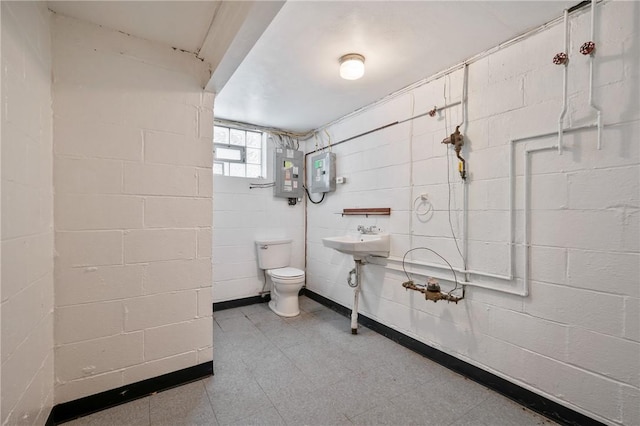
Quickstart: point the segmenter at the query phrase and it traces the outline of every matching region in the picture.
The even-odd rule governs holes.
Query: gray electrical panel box
[[[311,181],[310,192],[315,193],[323,193],[335,191],[336,185],[336,154],[329,152],[315,155],[311,159]]]
[[[277,148],[275,154],[275,160],[274,175],[275,179],[274,194],[275,197],[290,198],[299,198],[304,197],[303,180],[303,152],[291,149],[281,148]]]

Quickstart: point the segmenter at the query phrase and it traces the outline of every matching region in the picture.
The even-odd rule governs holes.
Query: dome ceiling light
[[[364,64],[365,59],[363,55],[358,54],[354,53],[350,53],[342,56],[339,61],[340,63],[340,75],[343,79],[350,80],[355,80],[361,78],[364,74],[365,69]]]

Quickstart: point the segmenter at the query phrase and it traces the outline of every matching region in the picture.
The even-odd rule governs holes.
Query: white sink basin
[[[388,233],[381,233],[377,234],[348,235],[333,237],[322,238],[324,246],[331,248],[343,253],[351,255],[357,260],[362,259],[367,256],[371,255],[375,256],[388,257],[390,249],[390,239]]]

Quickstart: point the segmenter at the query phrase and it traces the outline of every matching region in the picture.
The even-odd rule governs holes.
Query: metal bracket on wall
[[[391,214],[391,208],[344,208],[341,214],[342,216],[355,215],[363,215],[367,217],[371,215],[387,215],[387,216]]]

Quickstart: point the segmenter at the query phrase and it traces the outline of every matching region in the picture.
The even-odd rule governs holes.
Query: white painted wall
[[[53,56],[55,231],[55,348],[56,404],[212,360],[211,260],[213,96],[202,91],[209,73],[207,64],[186,53],[73,19],[53,15]]]
[[[594,100],[603,110],[604,123],[620,123],[604,130],[602,150],[597,151],[595,130],[565,136],[565,153],[549,152],[534,154],[532,161],[531,273],[533,281],[529,298],[468,286],[466,299],[458,304],[427,302],[419,293],[403,290],[404,273],[370,263],[364,267],[360,312],[410,336],[608,424],[640,424],[640,289],[638,285],[640,259],[639,106],[640,59],[638,19],[640,4],[633,2],[608,2],[599,6]],[[323,247],[320,238],[355,231],[357,224],[376,225],[391,233],[391,256],[400,257],[410,248],[424,246],[436,250],[456,266],[463,265],[452,240],[447,215],[448,196],[446,147],[440,143],[462,119],[459,106],[432,118],[428,116],[336,146],[338,174],[348,178],[321,206],[308,206],[307,288],[346,306],[352,306],[352,292],[344,280],[354,263],[350,257]],[[469,169],[469,268],[501,275],[507,271],[508,235],[508,139],[555,131],[561,104],[562,70],[550,61],[563,47],[561,23],[469,65],[468,128],[464,131]],[[330,127],[334,142],[444,104],[460,100],[463,74],[460,70]],[[571,38],[568,124],[578,126],[592,122],[588,107],[588,59],[577,51],[589,37],[589,13],[581,12],[571,17]],[[516,237],[519,244],[515,288],[522,285],[522,150],[519,146],[516,157],[518,219]],[[452,223],[458,237],[461,233],[462,189],[454,155],[450,152]],[[351,207],[392,207],[389,218],[342,217],[333,213]],[[412,200],[421,193],[428,193],[436,211],[428,221],[420,221],[412,210]],[[439,262],[435,256],[420,250],[408,259]],[[555,142],[553,138],[525,143],[528,147]],[[430,270],[434,274],[447,276],[444,270]]]
[[[44,424],[53,404],[53,199],[52,174],[51,51],[49,12],[44,2],[1,2],[1,8],[2,112],[1,116],[2,164],[1,192],[2,196],[1,318],[1,364],[2,372],[1,391],[2,396],[0,424]]]
[[[216,176],[214,180],[214,205],[213,256],[214,274],[213,297],[215,302],[231,300],[255,296],[263,289],[264,277],[257,264],[255,240],[267,238],[292,238],[292,253],[291,266],[304,270],[304,204],[299,202],[296,206],[288,206],[287,199],[273,197],[273,188],[259,189],[249,189],[249,182],[273,182],[273,161],[274,149],[273,142],[269,139],[267,143],[267,179],[252,179]]]

